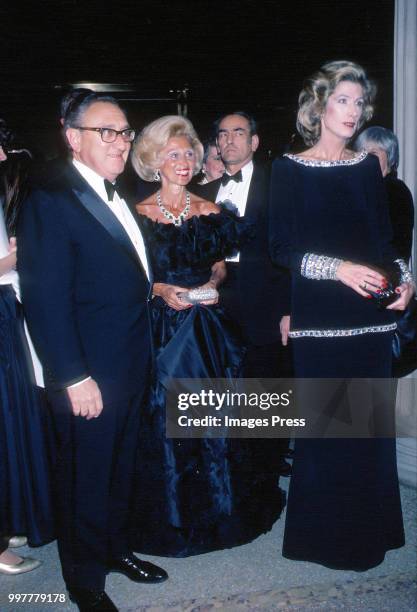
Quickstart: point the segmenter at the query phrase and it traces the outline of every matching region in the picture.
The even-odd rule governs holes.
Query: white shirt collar
[[[101,176],[92,169],[83,163],[77,160],[73,159],[73,164],[75,167],[87,182],[106,203],[108,200],[108,198],[106,190],[104,184],[104,177]]]
[[[251,160],[245,164],[241,169],[242,175],[242,180],[243,182],[251,178],[253,171],[253,161]],[[225,172],[229,175],[230,175],[230,172]]]

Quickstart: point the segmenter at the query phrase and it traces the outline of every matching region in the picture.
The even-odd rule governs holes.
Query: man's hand
[[[290,327],[290,315],[287,315],[283,316],[280,322],[281,341],[283,346],[287,346]]]
[[[17,253],[16,237],[11,237],[9,241],[9,253],[7,256],[0,258],[0,276],[9,272],[12,270],[16,269]]]
[[[70,400],[73,413],[76,416],[81,416],[86,418],[87,420],[98,417],[102,411],[103,407],[101,392],[96,382],[91,378],[75,386],[67,388],[68,395]]]

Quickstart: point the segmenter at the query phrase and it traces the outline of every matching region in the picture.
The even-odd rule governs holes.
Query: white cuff
[[[74,388],[78,386],[91,379],[91,376],[89,376],[79,381],[78,382],[68,386],[67,389],[72,388]]]

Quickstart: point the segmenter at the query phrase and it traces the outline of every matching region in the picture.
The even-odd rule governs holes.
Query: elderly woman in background
[[[138,461],[139,467],[134,514],[135,550],[165,556],[186,556],[246,543],[269,529],[282,510],[282,496],[277,484],[278,476],[263,468],[262,454],[257,447],[242,440],[216,439],[168,439],[165,432],[165,381],[170,378],[231,378],[239,375],[244,350],[233,324],[218,304],[218,288],[225,276],[224,258],[233,252],[252,231],[246,221],[189,192],[187,186],[202,164],[203,148],[190,122],[181,116],[166,116],[154,121],[142,131],[133,149],[132,162],[139,176],[148,181],[160,180],[160,190],[136,206],[146,241],[154,276],[153,295],[151,306],[155,359],[155,379],[148,406],[143,415]]]
[[[272,174],[270,232],[271,256],[276,263],[289,267],[292,272],[292,297],[290,335],[293,341],[296,377],[309,378],[390,378],[392,336],[396,325],[392,311],[405,308],[415,289],[408,267],[390,246],[391,232],[383,183],[377,159],[366,152],[355,153],[347,145],[363,123],[371,117],[374,89],[362,67],[347,61],[334,61],[326,64],[306,81],[300,94],[297,127],[308,148],[300,154],[288,154],[274,162]],[[404,536],[396,464],[395,439],[300,439],[296,440],[293,473],[290,485],[283,549],[284,556],[291,559],[315,562],[335,569],[364,570],[382,563],[386,551],[404,545]],[[383,308],[376,297],[388,284],[381,268],[394,261],[402,276],[393,303]],[[316,407],[324,416],[324,407],[318,402]]]
[[[399,162],[399,149],[397,136],[391,130],[378,126],[373,126],[364,130],[355,140],[354,147],[356,151],[365,150],[377,156],[379,160],[387,192],[390,216],[393,232],[393,244],[402,259],[408,262],[411,256],[414,221],[414,208],[412,194],[404,182],[397,178],[396,174]]]
[[[204,152],[202,166],[203,179],[200,182],[200,184],[207,184],[221,177],[225,173],[225,168],[215,139],[209,139],[204,145]]]

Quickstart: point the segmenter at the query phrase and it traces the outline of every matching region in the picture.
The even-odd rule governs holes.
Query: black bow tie
[[[104,178],[104,184],[108,198],[109,201],[113,201],[114,193],[118,193],[118,191],[116,185],[112,183],[108,180]]]
[[[221,182],[222,186],[223,186],[227,185],[229,181],[242,182],[243,179],[241,170],[238,171],[238,172],[232,175],[226,174],[228,173],[223,174],[221,178]]]

